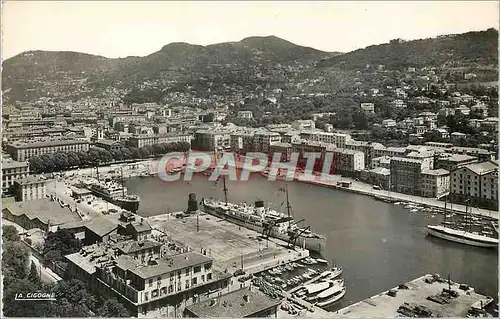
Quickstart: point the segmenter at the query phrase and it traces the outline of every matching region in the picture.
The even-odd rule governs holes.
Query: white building
[[[375,113],[374,103],[361,103],[360,106],[361,109],[366,113]]]
[[[386,128],[389,128],[396,127],[396,121],[392,119],[386,119],[382,121],[382,126]]]

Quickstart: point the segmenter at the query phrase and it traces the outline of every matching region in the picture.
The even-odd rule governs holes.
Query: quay
[[[434,317],[438,316],[443,317],[466,317],[468,312],[472,307],[477,308],[483,308],[494,300],[493,299],[475,292],[473,288],[468,287],[467,291],[460,289],[468,286],[442,279],[433,282],[433,275],[428,274],[409,282],[349,306],[340,310],[335,313],[335,317],[348,318],[391,317],[396,317],[401,306],[407,309],[416,307],[431,312],[424,317]],[[445,290],[450,288],[457,293],[457,297],[443,298],[442,296],[432,299],[439,300],[447,299],[447,301],[439,302],[429,300],[428,297],[439,295]]]
[[[203,252],[214,258],[214,268],[222,272],[234,273],[238,270],[242,270],[247,274],[253,274],[268,270],[280,265],[300,260],[309,256],[309,251],[298,247],[292,248],[285,242],[275,238],[263,239],[262,234],[234,224],[223,219],[200,212],[180,218],[176,218],[174,213],[160,215],[148,217],[147,220],[153,229],[164,233],[173,241],[185,246],[194,251]]]

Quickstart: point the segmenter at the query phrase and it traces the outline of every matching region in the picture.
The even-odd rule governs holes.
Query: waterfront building
[[[381,187],[383,189],[389,189],[390,183],[390,169],[382,167],[377,167],[375,168],[361,171],[360,177],[362,181],[369,184]]]
[[[230,147],[231,151],[236,152],[240,152],[244,154],[248,152],[252,152],[254,147],[253,143],[254,137],[254,131],[252,130],[249,130],[245,131],[240,131],[234,132],[230,134]]]
[[[260,152],[268,154],[270,149],[270,145],[281,141],[281,137],[279,133],[275,132],[271,132],[266,130],[260,130],[255,132],[253,140],[253,148],[255,152]]]
[[[116,256],[114,249],[101,245],[86,246],[79,252],[65,256],[68,263],[68,277],[83,280],[88,284],[91,290],[103,297],[114,297],[125,305],[134,316],[140,315],[147,315],[148,311],[152,311],[165,306],[179,306],[197,301],[197,297],[211,290],[221,289],[227,287],[231,273],[221,273],[213,269],[213,258],[194,252],[176,253],[171,250],[170,254],[166,252],[160,257],[154,255],[144,260],[126,255]]]
[[[154,134],[136,135],[129,137],[128,144],[131,148],[132,147],[140,148],[147,145],[162,144],[166,144],[178,142],[182,142],[191,143],[192,136],[189,134],[178,134],[168,133],[166,134]]]
[[[396,157],[392,157],[390,165],[391,189],[397,192],[402,193],[421,196],[421,186],[422,170],[427,168],[422,159]]]
[[[460,154],[442,153],[436,157],[435,162],[435,169],[444,169],[450,172],[452,172],[461,166],[477,162],[477,158],[472,156]]]
[[[281,153],[281,158],[279,159],[283,162],[287,162],[290,161],[293,147],[290,143],[277,142],[269,146],[269,151],[270,155],[274,156],[274,154],[279,153]]]
[[[372,156],[372,144],[371,142],[363,141],[359,141],[351,139],[352,140],[348,140],[345,142],[345,146],[344,148],[362,152],[364,153],[365,158],[364,162],[368,164],[368,166],[371,162]]]
[[[493,209],[498,209],[498,163],[491,161],[474,163],[461,166],[451,173],[451,199],[455,202],[460,203],[464,203],[467,198],[470,199],[470,205]]]
[[[46,187],[47,183],[47,180],[38,176],[26,176],[25,178],[19,179],[14,181],[13,190],[14,196],[17,201],[28,201],[42,199],[47,197]]]
[[[388,169],[390,169],[390,163],[392,156],[387,156],[388,155],[384,156],[378,157],[372,159],[371,164],[371,168],[376,168],[380,167]]]
[[[199,318],[212,318],[216,317],[239,318],[256,318],[277,317],[277,309],[281,302],[280,300],[273,299],[258,291],[250,288],[243,288],[223,295],[196,303],[187,307],[184,312],[184,317]]]
[[[450,172],[444,169],[437,169],[433,170],[425,169],[422,172],[421,182],[422,196],[427,197],[436,198],[440,198],[444,196],[449,194],[450,190]]]
[[[227,130],[202,129],[200,130],[196,131],[194,135],[193,146],[194,149],[202,151],[227,150],[231,148],[231,131]]]
[[[59,139],[44,139],[29,141],[18,141],[11,143],[6,146],[7,153],[16,161],[25,161],[35,156],[47,154],[51,154],[57,152],[72,152],[89,151],[89,142],[85,141],[68,138],[68,139],[61,138]]]
[[[340,148],[336,148],[330,151],[333,154],[332,165],[334,172],[351,176],[357,176],[361,171],[365,169],[365,163],[364,159],[365,157],[363,152],[347,149]]]
[[[28,176],[29,172],[29,166],[27,162],[21,162],[9,160],[4,160],[6,161],[2,161],[2,194],[6,194],[9,192],[9,188],[14,184],[14,181],[18,180],[23,179]]]

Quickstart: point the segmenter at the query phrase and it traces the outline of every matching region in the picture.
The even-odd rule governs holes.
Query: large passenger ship
[[[296,225],[304,220],[295,221],[290,215],[291,208],[288,197],[288,188],[285,187],[287,207],[288,214],[284,214],[272,209],[265,207],[264,202],[260,200],[255,202],[255,205],[239,204],[235,204],[227,202],[227,190],[224,178],[223,180],[224,184],[225,201],[209,199],[202,199],[202,204],[205,211],[210,214],[227,220],[235,224],[253,230],[271,237],[283,240],[312,251],[320,252],[325,248],[327,237],[312,232],[309,226],[302,228]]]

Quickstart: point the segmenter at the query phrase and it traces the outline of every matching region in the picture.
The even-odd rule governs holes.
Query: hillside
[[[232,42],[203,46],[184,43],[173,43],[166,45],[160,50],[147,56],[112,59],[83,53],[67,52],[30,51],[18,55],[3,62],[3,86],[5,90],[11,88],[7,96],[15,100],[33,99],[45,95],[57,96],[59,91],[70,91],[85,85],[84,94],[91,95],[108,86],[129,88],[145,81],[161,81],[180,82],[191,81],[201,76],[218,74],[223,77],[245,69],[245,79],[251,82],[258,74],[266,74],[278,64],[285,65],[308,65],[322,58],[333,56],[339,53],[330,53],[296,45],[280,38],[270,36],[268,37],[250,37],[238,42]]]
[[[402,42],[394,41],[384,44],[371,46],[341,55],[322,60],[319,64],[321,66],[337,66],[350,69],[357,69],[364,68],[367,64],[374,65],[384,65],[389,69],[400,69],[410,67],[415,67],[420,68],[424,66],[445,67],[456,67],[476,65],[494,66],[498,66],[498,31],[494,29],[489,29],[484,31],[444,36],[433,38]]]

